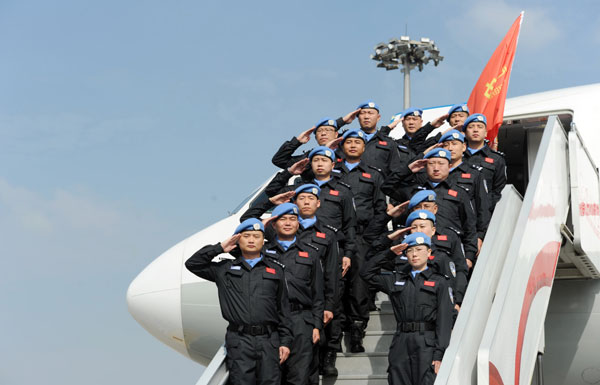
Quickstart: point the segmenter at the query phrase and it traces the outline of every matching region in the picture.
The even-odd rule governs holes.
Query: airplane
[[[499,150],[506,154],[508,182],[494,213],[437,379],[435,384],[600,384],[600,188],[597,165],[600,160],[600,147],[594,144],[600,137],[597,115],[600,110],[600,83],[513,97],[506,100],[504,120],[499,133]],[[221,317],[216,285],[191,274],[184,266],[185,261],[202,246],[216,243],[230,236],[242,213],[251,205],[267,197],[263,191],[267,181],[241,202],[232,214],[176,244],[157,258],[138,275],[129,286],[126,297],[130,313],[150,334],[186,357],[207,366],[197,384],[223,384],[227,378],[223,343],[226,323]],[[339,353],[337,363],[340,376],[326,383],[353,384],[386,384],[387,353],[395,325],[389,302],[380,297],[381,311],[372,313],[365,339],[366,353],[358,354]],[[449,105],[424,109],[423,121],[431,120],[447,112]],[[404,131],[398,126],[390,135],[399,138]],[[444,125],[430,135],[448,127]]]

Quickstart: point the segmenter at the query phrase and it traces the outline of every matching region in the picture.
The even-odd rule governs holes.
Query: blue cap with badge
[[[454,129],[447,132],[443,135],[441,137],[438,142],[439,143],[443,143],[443,142],[456,140],[461,142],[464,143],[465,141],[465,135],[461,132],[455,129]]]
[[[478,122],[483,123],[487,126],[487,118],[482,114],[477,113],[472,115],[471,115],[467,118],[463,124],[463,131],[470,123],[474,122]]]
[[[295,190],[295,194],[296,198],[300,193],[310,193],[318,197],[320,196],[321,190],[319,186],[315,184],[305,184],[300,186]]]
[[[316,129],[322,126],[330,126],[336,128],[336,130],[339,128],[336,120],[329,117],[325,117],[315,124],[315,132],[316,130]]]
[[[422,117],[423,113],[423,110],[416,108],[410,108],[402,112],[402,116],[404,117],[411,116]]]
[[[442,148],[437,148],[430,151],[426,154],[425,153],[424,159],[436,158],[440,158],[447,159],[450,163],[451,157],[450,153],[449,151]]]
[[[463,104],[456,104],[450,107],[449,111],[448,112],[449,117],[448,118],[454,113],[457,112],[466,112],[467,114],[471,114],[470,113],[468,106],[466,104],[462,103]]]
[[[435,224],[436,218],[434,214],[431,211],[427,210],[417,210],[413,212],[407,217],[407,219],[405,225],[406,227],[411,226],[414,220],[423,219],[432,221],[434,225]]]
[[[299,209],[298,209],[297,205],[294,204],[289,202],[286,202],[275,207],[275,208],[272,213],[271,217],[276,217],[289,214],[298,216]]]
[[[409,202],[408,209],[409,210],[413,209],[414,207],[423,202],[435,202],[436,200],[436,195],[435,191],[431,190],[421,190],[412,196]]]
[[[238,225],[234,232],[234,235],[242,232],[249,231],[260,231],[264,232],[264,226],[262,222],[258,219],[254,218],[250,218],[240,223],[242,224]]]
[[[335,152],[328,147],[324,146],[318,146],[313,149],[309,154],[309,158],[311,159],[316,155],[320,155],[325,156],[329,158],[334,162],[335,162]]]
[[[341,143],[344,143],[346,139],[351,138],[359,138],[366,142],[365,135],[365,133],[360,129],[350,129],[345,132],[342,137],[343,138]]]
[[[379,113],[380,109],[379,106],[374,102],[371,99],[360,104],[357,108],[358,109],[374,109],[378,111]]]
[[[409,235],[401,242],[407,244],[409,248],[415,246],[421,245],[425,245],[429,247],[431,247],[431,238],[429,237],[425,234],[421,232],[416,232]]]

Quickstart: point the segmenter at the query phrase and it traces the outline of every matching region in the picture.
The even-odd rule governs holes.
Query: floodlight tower
[[[424,66],[432,60],[436,67],[443,59],[434,41],[427,38],[423,38],[419,41],[412,40],[407,36],[402,36],[399,38],[394,38],[390,39],[389,43],[380,43],[375,46],[375,54],[371,54],[371,59],[378,61],[377,67],[384,68],[388,71],[401,68],[401,70],[404,74],[404,109],[410,108],[410,71],[418,67],[419,71],[422,71]]]

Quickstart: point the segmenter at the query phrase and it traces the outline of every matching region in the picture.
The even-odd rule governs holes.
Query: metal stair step
[[[388,385],[387,374],[376,375],[340,375],[337,377],[322,377],[320,383],[323,385],[331,385],[335,384],[350,385]]]
[[[340,376],[357,375],[381,375],[386,373],[388,365],[388,352],[368,352],[364,353],[337,353],[336,366]]]
[[[370,319],[367,326],[366,331],[394,331],[396,328],[396,322],[395,317],[393,311],[389,310],[384,310],[383,307],[381,311],[374,311],[370,312]]]
[[[367,352],[388,352],[394,333],[393,331],[367,331],[363,340],[363,345]],[[343,341],[344,351],[349,352],[350,350],[350,337],[349,333],[345,333]]]

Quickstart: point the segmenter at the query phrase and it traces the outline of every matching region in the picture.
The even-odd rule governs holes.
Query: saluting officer
[[[298,216],[299,212],[297,205],[288,202],[277,206],[272,213],[272,224],[276,234],[276,238],[265,245],[264,254],[268,259],[272,259],[283,267],[288,288],[288,295],[292,321],[294,339],[289,358],[284,364],[283,369],[282,384],[307,384],[310,373],[316,362],[313,362],[323,326],[324,294],[322,269],[317,246],[303,242],[296,236],[299,226]]]
[[[413,185],[413,192],[420,190],[432,190],[436,192],[437,196],[438,211],[436,215],[439,227],[452,229],[459,233],[467,258],[474,260],[478,250],[476,219],[475,211],[471,204],[470,198],[467,192],[453,184],[448,180],[449,173],[450,155],[449,151],[437,148],[427,153],[424,158],[411,163],[407,169],[402,172],[395,173],[386,179],[382,187],[382,191],[391,197],[403,202],[405,188]],[[425,168],[425,173],[419,172]]]
[[[453,320],[453,295],[446,278],[428,267],[427,261],[431,254],[431,239],[423,233],[414,233],[405,238],[404,243],[393,247],[394,255],[400,255],[404,250],[409,264],[390,275],[383,275],[378,273],[389,257],[389,253],[381,253],[369,260],[361,272],[364,279],[371,285],[389,295],[398,325],[389,350],[388,384],[395,385],[433,384],[445,351],[449,343]]]
[[[392,122],[388,124],[388,128],[393,129],[401,122],[405,133],[401,138],[396,140],[401,156],[401,160],[405,159],[402,155],[411,154],[413,158],[422,155],[420,154],[439,140],[440,133],[428,139],[429,134],[434,130],[442,126],[445,120],[448,116],[447,114],[440,116],[434,120],[422,126],[423,121],[422,119],[423,111],[418,108],[409,108],[396,116]],[[405,162],[407,165],[409,162]]]
[[[326,350],[322,352],[323,376],[337,376],[337,370],[335,366],[337,352],[341,350],[342,329],[339,321],[340,307],[340,292],[339,283],[342,263],[338,248],[337,229],[330,225],[325,224],[315,215],[321,203],[319,197],[321,190],[316,184],[304,184],[294,190],[279,194],[269,199],[266,203],[249,208],[242,216],[242,220],[251,217],[259,217],[274,206],[274,204],[282,204],[293,198],[295,203],[298,207],[299,213],[298,219],[299,225],[297,236],[300,242],[311,245],[319,254],[323,269],[324,287],[324,307],[323,318],[325,341],[321,341],[321,345],[326,346]],[[314,366],[312,370],[309,383],[317,384],[319,380],[318,362],[314,362]],[[276,235],[268,233],[275,232],[271,227],[266,227],[268,240],[274,240]]]
[[[448,114],[448,119],[447,117],[448,122],[451,127],[462,126],[470,113],[467,105],[463,103],[464,104],[456,104],[450,107]]]
[[[451,156],[450,165],[450,173],[448,177],[449,182],[462,188],[468,193],[473,204],[477,219],[478,251],[480,249],[488,227],[491,216],[490,209],[490,199],[487,188],[487,183],[479,171],[480,167],[469,164],[463,161],[463,154],[466,149],[465,138],[464,134],[457,130],[451,130],[442,135],[439,141],[443,146],[443,148],[449,151]]]
[[[298,188],[301,184],[313,183],[321,187],[321,205],[316,213],[322,222],[338,229],[338,239],[342,261],[342,276],[345,276],[350,267],[356,251],[355,238],[356,215],[353,203],[353,196],[349,185],[341,180],[333,171],[336,159],[333,151],[329,147],[318,146],[309,153],[309,158],[300,160],[293,165],[277,174],[264,190],[269,197]],[[291,176],[303,174],[301,178],[296,179],[293,186],[288,186],[288,182]],[[303,173],[310,162],[311,173]]]
[[[230,383],[234,385],[258,384],[267,385],[280,384],[280,366],[288,358],[293,339],[287,288],[283,268],[278,264],[265,257],[262,252],[264,241],[264,227],[260,220],[252,218],[243,222],[236,228],[233,236],[218,244],[205,246],[191,256],[185,263],[187,269],[199,277],[216,283],[223,318],[229,322],[225,339],[227,354],[226,361]],[[223,253],[230,253],[236,260],[225,259],[212,263],[213,258]]]
[[[381,170],[384,175],[387,175],[401,167],[400,157],[398,151],[397,146],[393,139],[383,132],[389,132],[389,128],[377,130],[377,125],[381,117],[379,106],[372,101],[367,101],[356,107],[359,109],[358,118],[359,123],[362,130],[365,134],[366,146],[363,158],[364,162]]]
[[[338,138],[338,130],[345,125],[351,123],[356,117],[359,111],[358,109],[336,120],[326,117],[320,120],[311,128],[302,132],[288,141],[284,142],[273,157],[272,162],[275,166],[284,169],[290,166],[300,160],[308,157],[310,150],[298,155],[293,155],[298,148],[309,141],[312,133],[314,132],[316,141],[319,146],[324,146]]]
[[[481,114],[472,114],[464,122],[463,129],[467,142],[467,149],[464,154],[466,162],[480,167],[487,184],[491,198],[490,207],[492,213],[496,203],[500,200],[502,190],[506,184],[506,165],[503,153],[493,150],[484,142],[487,135],[487,120],[485,116]]]

